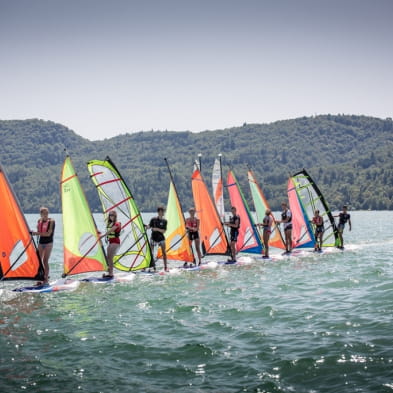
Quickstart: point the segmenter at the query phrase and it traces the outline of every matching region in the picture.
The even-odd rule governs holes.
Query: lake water
[[[317,255],[310,253],[297,257],[264,262],[260,260],[248,266],[228,266],[209,271],[160,276],[138,276],[132,282],[109,285],[81,284],[76,291],[41,294],[16,293],[9,290],[23,284],[19,282],[0,283],[0,392],[196,392],[393,392],[393,212],[351,212],[353,231],[345,230],[346,250]],[[61,215],[52,215],[57,223],[55,246],[51,261],[51,279],[59,278],[62,272],[62,250]],[[27,215],[32,225],[39,215]]]

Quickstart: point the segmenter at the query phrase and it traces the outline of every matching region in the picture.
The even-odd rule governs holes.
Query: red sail
[[[32,279],[43,280],[43,267],[36,248],[34,241],[30,232],[25,218],[2,166],[0,164],[0,220],[2,228],[0,239],[0,279],[4,280],[9,279]]]

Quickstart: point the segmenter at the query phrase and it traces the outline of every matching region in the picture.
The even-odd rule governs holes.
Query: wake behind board
[[[91,283],[96,284],[105,284],[122,283],[129,282],[133,281],[138,274],[158,274],[162,272],[153,273],[155,272],[141,271],[132,271],[134,272],[126,273],[118,273],[116,274],[112,277],[89,277],[81,279],[80,281],[83,282]]]
[[[169,268],[166,272],[164,269],[155,271],[151,269],[146,270],[142,270],[136,271],[135,272],[136,275],[155,276],[174,275],[177,275],[181,273],[181,268],[175,267],[171,268]]]
[[[61,279],[45,285],[27,286],[13,289],[13,291],[18,292],[40,293],[44,293],[64,291],[72,291],[78,288],[80,282],[76,280],[66,279]]]
[[[267,257],[261,256],[258,258],[258,261],[268,261],[266,262],[270,261],[274,261],[278,259],[276,257],[271,255],[272,256]]]
[[[241,256],[236,259],[236,261],[220,261],[216,262],[220,265],[229,266],[237,266],[248,265],[256,261],[255,260],[253,257],[247,256]]]
[[[135,278],[135,274],[133,273],[129,273],[131,274],[123,275],[115,275],[112,277],[90,277],[84,278],[79,281],[84,282],[86,282],[96,284],[111,284],[119,282],[126,282],[131,281]]]
[[[218,262],[214,261],[208,261],[204,263],[203,263],[200,265],[193,265],[195,264],[189,265],[183,265],[177,268],[183,271],[187,271],[191,272],[194,271],[211,270],[216,269],[218,266]]]
[[[84,278],[79,281],[83,282],[96,283],[102,284],[113,283],[115,282],[115,280],[114,276],[110,278],[98,277],[90,277]]]

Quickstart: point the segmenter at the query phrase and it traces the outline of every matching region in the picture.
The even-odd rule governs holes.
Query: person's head
[[[165,209],[163,206],[159,206],[157,209],[157,213],[160,215],[164,215]]]
[[[115,210],[111,210],[108,215],[108,220],[113,221],[111,222],[116,222],[117,218],[117,214]]]
[[[320,210],[315,210],[314,213],[315,216],[318,216],[320,212],[318,211]]]
[[[267,216],[271,214],[271,210],[270,209],[266,209],[265,214],[266,216],[267,214]]]
[[[348,208],[348,206],[347,205],[343,205],[342,209],[343,209],[344,212],[346,212]]]
[[[282,202],[281,205],[281,206],[283,210],[287,208],[287,203],[286,202]]]
[[[232,206],[231,209],[232,214],[236,214],[237,209],[236,208],[235,206]]]
[[[40,209],[40,215],[43,216],[47,216],[49,213],[49,211],[47,207],[42,206]]]
[[[190,216],[194,216],[195,214],[195,208],[193,207],[192,206],[189,210],[189,212]]]

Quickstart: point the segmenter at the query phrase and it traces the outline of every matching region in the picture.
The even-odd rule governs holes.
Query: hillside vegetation
[[[393,174],[392,167],[393,145],[393,119],[381,119],[362,116],[338,115],[323,115],[314,117],[306,117],[266,124],[245,124],[241,127],[196,133],[186,132],[154,131],[120,135],[103,141],[91,141],[83,138],[60,124],[35,119],[20,121],[0,121],[0,160],[26,213],[37,212],[40,205],[47,205],[52,212],[61,212],[59,177],[66,148],[72,159],[92,209],[100,211],[99,201],[88,175],[86,161],[93,159],[103,159],[108,155],[114,161],[129,186],[140,209],[144,211],[155,211],[157,205],[166,204],[169,185],[169,175],[164,159],[168,159],[184,210],[192,205],[191,178],[194,161],[201,152],[202,172],[209,187],[211,183],[211,171],[215,157],[221,152],[224,176],[231,166],[249,201],[250,195],[246,179],[247,165],[253,169],[262,188],[273,209],[279,209],[280,202],[286,198],[286,184],[288,175],[302,168],[306,168],[324,194],[332,209],[339,209],[343,203],[349,204],[351,209],[393,209]]]

